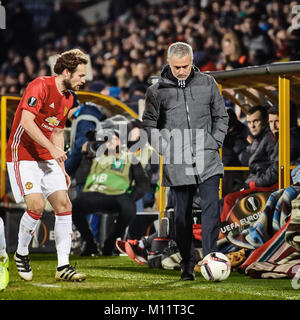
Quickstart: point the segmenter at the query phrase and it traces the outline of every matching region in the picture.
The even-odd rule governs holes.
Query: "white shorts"
[[[61,168],[58,164],[56,160],[52,159],[53,160],[37,161],[29,161],[7,162],[8,173],[12,191],[16,202],[18,203],[22,201],[24,195],[35,193],[42,193],[46,199],[53,193],[59,190],[67,190],[66,178]]]

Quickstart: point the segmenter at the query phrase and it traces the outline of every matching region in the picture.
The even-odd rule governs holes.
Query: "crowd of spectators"
[[[110,1],[108,21],[100,21],[89,25],[72,7],[57,2],[44,8],[44,18],[37,21],[34,11],[26,9],[25,1],[21,2],[8,10],[6,33],[1,32],[1,43],[5,43],[0,58],[0,94],[22,94],[28,82],[38,76],[51,74],[47,57],[78,46],[91,56],[93,81],[100,81],[106,86],[120,88],[120,99],[129,104],[145,93],[148,77],[159,73],[165,61],[166,50],[169,44],[175,41],[185,41],[192,45],[195,53],[194,64],[202,71],[222,70],[281,61],[298,60],[300,55],[299,30],[293,30],[292,21],[295,15],[291,10],[298,2],[290,0],[271,0],[266,3],[258,0],[204,0],[200,1],[172,0],[163,0],[154,4],[150,1]]]

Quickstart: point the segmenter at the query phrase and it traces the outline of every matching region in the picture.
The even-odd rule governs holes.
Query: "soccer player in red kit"
[[[53,208],[55,215],[55,224],[54,229],[58,263],[55,276],[56,280],[75,281],[84,281],[86,276],[76,271],[69,263],[69,256],[71,248],[72,226],[72,209],[68,194],[68,189],[70,185],[70,178],[65,171],[64,162],[67,158],[64,148],[64,138],[63,133],[69,111],[74,103],[74,97],[70,90],[78,90],[85,82],[87,59],[83,52],[78,49],[73,49],[59,55],[54,67],[55,76],[37,78],[28,85],[18,106],[15,116],[7,148],[7,166],[11,186],[16,202],[25,201],[27,209],[20,220],[17,249],[14,257],[19,275],[23,279],[28,281],[32,280],[33,274],[30,264],[28,247],[36,227],[42,216],[47,199]]]

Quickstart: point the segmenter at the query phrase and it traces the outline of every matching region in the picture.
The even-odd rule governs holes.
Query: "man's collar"
[[[188,84],[193,78],[194,76],[194,71],[192,67],[190,74],[185,80],[181,80],[175,77],[172,72],[170,67],[169,65],[167,66],[166,75],[165,73],[166,78],[173,82],[177,87],[181,88],[185,88]]]

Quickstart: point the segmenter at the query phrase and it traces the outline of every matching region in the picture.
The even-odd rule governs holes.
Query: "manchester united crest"
[[[33,183],[32,182],[28,182],[25,184],[25,188],[28,190],[32,189],[33,187]]]

